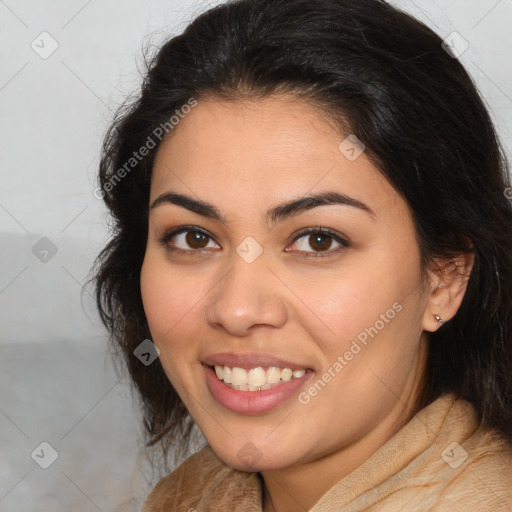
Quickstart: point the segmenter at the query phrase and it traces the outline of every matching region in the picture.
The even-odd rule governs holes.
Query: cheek
[[[143,305],[150,330],[155,342],[159,347],[165,348],[171,339],[178,339],[176,332],[197,301],[201,293],[192,285],[197,283],[196,279],[192,284],[192,278],[187,279],[185,275],[172,272],[164,259],[148,250],[142,266],[140,283]]]
[[[420,273],[419,260],[414,252],[398,257],[391,251],[382,250],[377,251],[375,247],[364,256],[360,253],[345,260],[341,270],[334,271],[306,284],[303,277],[296,277],[296,286],[294,290],[307,307],[300,306],[300,322],[306,329],[319,347],[323,355],[324,371],[339,362],[333,372],[337,377],[331,389],[332,395],[326,393],[318,403],[329,398],[334,400],[346,400],[346,407],[352,404],[352,397],[373,396],[383,397],[374,391],[379,385],[378,375],[383,377],[398,390],[403,386],[415,355],[418,332],[418,311],[421,307],[421,297],[417,289]]]
[[[414,272],[400,276],[399,264],[391,259],[384,257],[375,257],[375,253],[365,255],[357,254],[341,262],[339,267],[313,279],[305,279],[303,274],[289,275],[288,280],[294,283],[291,287],[300,300],[297,304],[301,323],[312,333],[336,350],[343,349],[344,341],[348,342],[358,335],[365,328],[371,326],[397,302],[401,302],[416,279]]]
[[[196,360],[196,345],[191,343],[190,322],[194,323],[193,315],[199,299],[203,295],[193,285],[192,281],[197,284],[193,278],[186,279],[176,273],[171,271],[165,259],[148,251],[141,269],[141,277],[140,281],[143,306],[153,342],[160,351],[159,357],[163,368],[169,380],[185,402],[181,392],[187,379],[189,364]]]

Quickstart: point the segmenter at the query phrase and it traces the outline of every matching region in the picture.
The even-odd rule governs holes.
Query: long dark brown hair
[[[112,238],[95,262],[94,278],[98,308],[113,347],[121,351],[143,409],[147,447],[160,442],[165,452],[173,442],[178,449],[187,446],[193,421],[166,376],[159,360],[147,366],[133,354],[137,346],[151,335],[143,309],[139,279],[146,246],[149,192],[153,161],[161,139],[157,127],[169,126],[169,119],[187,103],[208,96],[231,101],[291,93],[318,107],[320,115],[336,123],[344,133],[354,133],[365,145],[372,162],[410,205],[416,226],[424,269],[435,258],[449,258],[473,251],[475,260],[463,302],[455,317],[430,336],[428,361],[421,408],[449,391],[472,403],[483,426],[496,429],[512,444],[512,207],[505,194],[510,171],[492,122],[474,83],[458,59],[443,46],[441,38],[419,21],[381,0],[234,0],[213,8],[197,17],[182,34],[167,40],[148,64],[140,94],[119,110],[106,136],[99,171],[99,191],[112,217]],[[153,146],[143,158],[132,160],[141,147]]]

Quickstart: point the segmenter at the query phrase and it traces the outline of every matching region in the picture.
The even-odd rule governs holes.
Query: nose
[[[263,255],[253,262],[248,263],[235,254],[232,266],[214,290],[206,307],[206,320],[214,329],[221,329],[234,336],[244,336],[250,333],[253,329],[263,326],[279,328],[283,326],[287,319],[287,312],[284,294],[285,288],[279,280],[267,266]]]

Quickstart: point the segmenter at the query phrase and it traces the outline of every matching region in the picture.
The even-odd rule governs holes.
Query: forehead
[[[233,199],[243,197],[246,201],[264,206],[311,192],[335,190],[373,204],[375,209],[400,206],[401,198],[369,160],[364,152],[354,160],[339,149],[349,134],[343,134],[315,108],[303,101],[288,97],[253,101],[231,102],[210,100],[200,101],[179,123],[161,145],[154,162],[151,190],[151,200],[169,189],[189,194],[195,194],[215,204],[232,204]]]

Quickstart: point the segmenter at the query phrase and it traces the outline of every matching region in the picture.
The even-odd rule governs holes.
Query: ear
[[[474,253],[464,253],[459,256],[449,260],[435,259],[428,271],[429,277],[429,293],[423,320],[423,330],[431,332],[435,332],[444,323],[454,317],[460,306],[466,290],[469,278],[474,262]],[[440,317],[439,321],[436,317]]]

